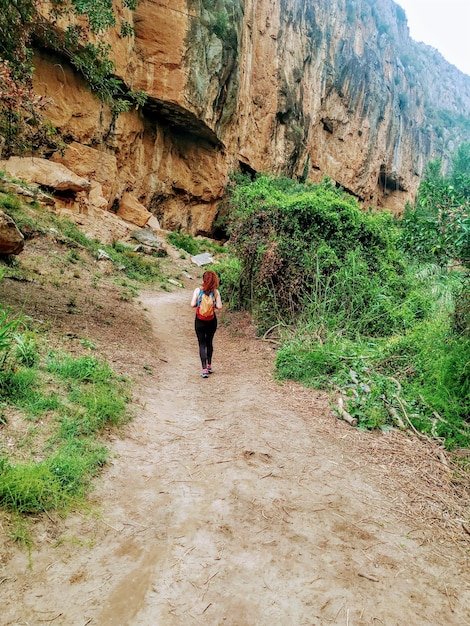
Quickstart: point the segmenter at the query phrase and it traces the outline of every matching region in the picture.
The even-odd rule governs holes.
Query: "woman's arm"
[[[222,308],[222,302],[219,290],[216,290],[216,299],[215,306],[217,310],[221,310]]]
[[[191,307],[193,307],[193,308],[197,306],[197,301],[200,290],[199,287],[194,290],[194,291],[191,302]]]

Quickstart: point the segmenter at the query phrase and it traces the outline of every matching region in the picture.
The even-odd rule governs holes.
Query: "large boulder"
[[[119,207],[117,213],[118,216],[126,221],[141,227],[145,226],[152,216],[152,215],[132,194],[125,192],[122,196],[119,202]]]
[[[120,218],[110,211],[104,211],[91,205],[87,206],[84,212],[77,211],[75,205],[71,207],[64,206],[56,208],[58,215],[66,218],[75,223],[84,234],[90,239],[95,239],[106,245],[111,245],[117,241],[126,239],[131,231],[133,226]]]
[[[18,254],[24,249],[24,237],[17,227],[12,218],[0,210],[0,254]]]
[[[58,191],[69,191],[73,192],[88,191],[91,185],[90,181],[76,174],[62,164],[53,162],[46,159],[35,157],[11,157],[7,160],[0,161],[0,169],[6,172],[9,176]]]

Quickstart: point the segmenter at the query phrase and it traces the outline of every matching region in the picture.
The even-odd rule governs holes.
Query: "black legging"
[[[213,338],[217,328],[217,317],[210,321],[199,320],[196,316],[195,321],[195,330],[199,345],[199,353],[201,361],[202,369],[206,369],[208,364],[211,364],[213,351]]]

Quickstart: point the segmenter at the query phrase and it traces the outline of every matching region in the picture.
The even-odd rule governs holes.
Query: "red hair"
[[[217,276],[215,272],[209,270],[203,273],[203,279],[202,290],[208,293],[212,292],[215,296],[215,292],[219,285],[219,281]]]

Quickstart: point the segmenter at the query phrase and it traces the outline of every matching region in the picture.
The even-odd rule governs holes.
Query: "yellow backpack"
[[[208,294],[201,290],[199,293],[197,302],[196,313],[197,318],[204,321],[209,321],[215,318],[215,297],[213,293]]]

